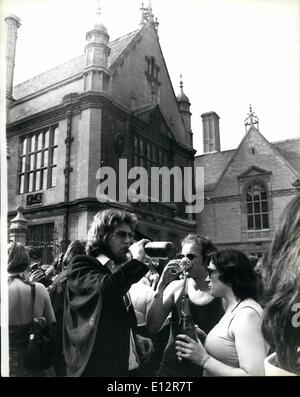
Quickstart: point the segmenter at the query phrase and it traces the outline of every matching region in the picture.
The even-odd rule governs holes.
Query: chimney
[[[21,25],[20,18],[12,14],[11,14],[4,19],[7,25],[7,36],[6,59],[6,91],[8,99],[13,99],[12,92],[13,94],[13,80],[15,61],[16,46],[17,34],[17,30]]]
[[[219,123],[219,119],[220,117],[214,112],[208,112],[201,115],[203,124],[203,153],[206,153],[216,151],[220,151],[220,142]]]

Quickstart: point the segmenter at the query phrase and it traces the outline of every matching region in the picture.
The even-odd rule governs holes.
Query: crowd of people
[[[138,221],[134,214],[115,209],[107,209],[96,213],[85,240],[74,240],[46,271],[41,267],[41,254],[38,249],[26,247],[17,242],[10,242],[8,251],[9,321],[9,358],[10,376],[29,376],[120,377],[143,376],[170,377],[300,375],[300,303],[300,196],[296,196],[286,207],[277,225],[269,251],[260,260],[233,249],[220,250],[207,238],[190,233],[181,241],[181,253],[158,266],[145,254],[145,245],[150,241],[146,238],[138,239],[135,233]],[[44,317],[50,327],[54,353],[51,367],[47,371],[27,369],[24,359],[33,317]],[[191,316],[195,325],[196,337],[192,337],[183,332],[180,325],[184,293],[187,298]],[[183,258],[187,258],[190,265],[188,271],[183,273],[178,265]],[[36,294],[32,311],[32,285],[35,285]]]

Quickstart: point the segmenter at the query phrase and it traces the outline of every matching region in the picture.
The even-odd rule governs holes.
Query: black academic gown
[[[64,324],[63,328],[64,350],[68,376],[96,376],[100,377],[109,376],[128,376],[129,344],[130,329],[136,328],[136,318],[132,306],[127,309],[123,298],[132,284],[137,282],[149,271],[145,264],[134,259],[123,265],[113,274],[95,258],[87,255],[81,255],[75,257],[70,264],[67,277],[67,284],[64,311]]]

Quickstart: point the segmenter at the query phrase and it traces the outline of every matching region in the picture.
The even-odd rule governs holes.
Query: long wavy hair
[[[106,209],[108,210],[99,211],[95,216],[87,235],[86,250],[87,254],[96,257],[101,253],[107,253],[107,241],[109,237],[113,232],[116,226],[122,223],[127,223],[130,227],[132,232],[134,232],[138,222],[138,220],[135,214],[116,209]]]
[[[275,231],[269,251],[264,257],[262,268],[262,277],[264,289],[264,300],[265,306],[262,327],[263,334],[266,340],[277,354],[278,365],[282,368],[294,373],[300,375],[300,323],[296,321],[297,311],[299,311],[300,299],[300,195],[298,195],[285,207]]]
[[[233,292],[236,297],[242,300],[249,298],[257,299],[257,278],[253,266],[248,258],[244,253],[237,250],[229,249],[224,250],[212,254],[211,259],[220,274],[219,279],[225,284],[229,285],[232,289]]]

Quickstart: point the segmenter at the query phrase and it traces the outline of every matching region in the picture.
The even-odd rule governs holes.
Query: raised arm
[[[166,266],[159,281],[157,287],[156,291],[154,295],[146,316],[146,327],[150,333],[155,333],[159,332],[177,299],[180,293],[183,284],[183,280],[174,280],[174,278],[178,276],[174,272],[174,265],[171,260]]]

